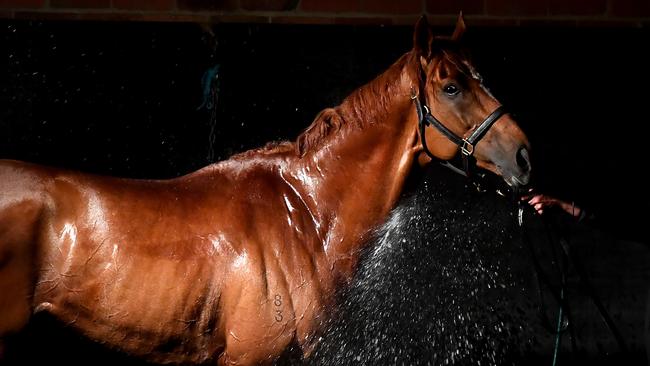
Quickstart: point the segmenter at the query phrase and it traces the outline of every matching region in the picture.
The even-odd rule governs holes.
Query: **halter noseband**
[[[463,169],[458,168],[448,161],[441,162],[441,164],[466,177],[470,176],[470,166],[469,161],[474,152],[474,147],[498,119],[502,116],[507,113],[502,105],[498,107],[484,119],[482,123],[466,138],[461,138],[449,129],[431,114],[430,109],[426,104],[421,103],[420,98],[418,94],[413,93],[411,98],[415,103],[419,122],[418,122],[421,140],[424,152],[431,158],[435,160],[440,160],[431,153],[427,146],[426,140],[425,129],[427,125],[432,125],[461,149],[463,164]]]

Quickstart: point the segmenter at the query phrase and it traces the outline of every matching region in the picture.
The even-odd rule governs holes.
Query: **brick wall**
[[[158,21],[184,21],[208,23],[277,23],[300,24],[370,24],[395,25],[412,24],[420,14],[427,14],[433,24],[449,25],[461,9],[473,25],[496,26],[530,26],[547,25],[551,26],[626,27],[650,27],[650,0],[410,0],[0,0],[0,18],[31,19]]]

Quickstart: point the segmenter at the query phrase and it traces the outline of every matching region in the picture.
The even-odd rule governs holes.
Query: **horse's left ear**
[[[463,15],[461,10],[458,18],[455,29],[451,37],[451,39],[455,41],[459,41],[464,33],[466,29],[466,27]]]

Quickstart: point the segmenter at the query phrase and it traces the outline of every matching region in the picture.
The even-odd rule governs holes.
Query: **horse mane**
[[[345,123],[343,119],[334,108],[327,108],[318,113],[311,125],[303,132],[298,137],[295,144],[295,149],[298,156],[302,157],[315,146],[319,144],[325,137],[340,129],[341,125]]]
[[[374,79],[350,93],[338,106],[323,109],[316,116],[312,122],[297,138],[295,142],[281,141],[268,143],[262,147],[235,154],[232,158],[243,159],[261,155],[271,155],[277,153],[287,153],[293,151],[297,156],[302,157],[319,146],[330,136],[342,129],[352,127],[361,129],[378,121],[388,110],[394,97],[403,92],[403,78],[407,77],[410,81],[417,80],[421,77],[417,67],[409,67],[419,62],[414,52],[410,51],[403,55],[385,71]],[[439,48],[439,55],[442,59],[443,67],[452,65],[463,74],[479,78],[475,71],[466,61],[467,55],[463,53],[457,43],[447,37],[436,37],[436,42]]]
[[[264,146],[241,152],[233,155],[231,159],[239,160],[243,160],[260,155],[272,155],[272,154],[288,152],[294,150],[294,144],[290,142],[286,141],[270,141],[272,142],[267,142]]]
[[[302,132],[298,137],[295,144],[295,152],[301,158],[308,152],[319,146],[329,136],[343,128],[351,125],[357,128],[362,128],[377,121],[377,117],[386,112],[393,98],[401,87],[401,73],[413,58],[413,52],[407,52],[384,72],[368,83],[360,87],[347,96],[339,106],[322,110],[315,118],[311,125]]]

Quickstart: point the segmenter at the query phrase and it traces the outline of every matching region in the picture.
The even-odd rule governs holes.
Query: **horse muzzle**
[[[500,164],[497,163],[497,169],[504,180],[508,185],[514,188],[521,188],[526,186],[530,183],[532,167],[531,167],[529,150],[527,146],[523,145],[516,150],[514,159],[507,159],[511,162],[514,161],[514,164],[510,163]]]

